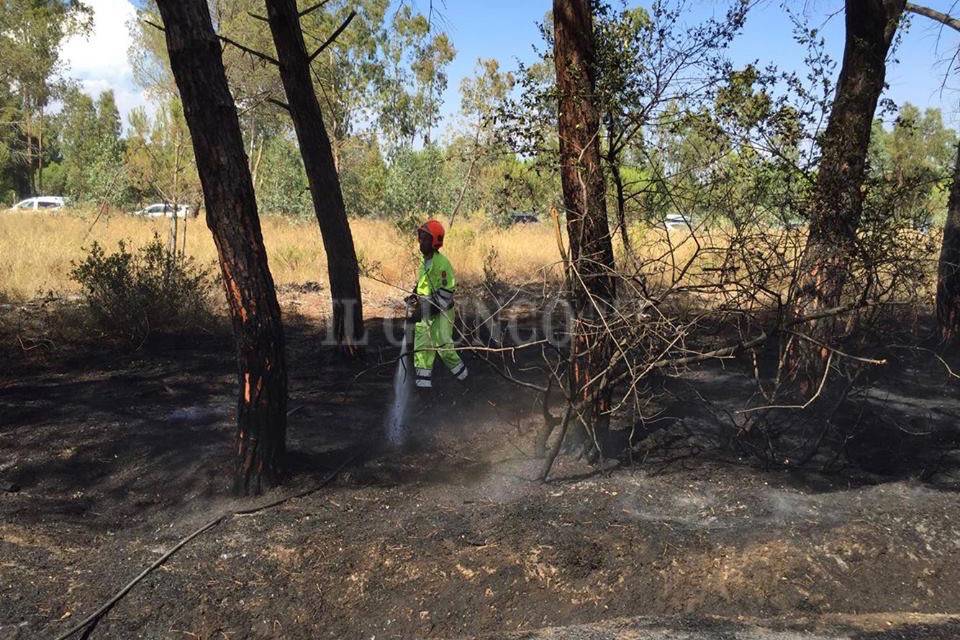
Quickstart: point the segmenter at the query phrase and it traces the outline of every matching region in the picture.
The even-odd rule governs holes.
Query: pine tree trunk
[[[351,231],[347,219],[344,202],[331,144],[324,125],[322,114],[311,80],[308,55],[305,47],[295,0],[266,0],[267,14],[280,65],[280,73],[304,164],[327,258],[333,310],[332,326],[335,342],[352,352],[363,336],[363,318],[358,263]]]
[[[873,117],[884,83],[886,57],[904,9],[905,0],[847,0],[845,7],[846,40],[842,65],[835,97],[823,142],[808,237],[793,302],[793,313],[797,316],[812,315],[838,306],[849,277],[851,259],[856,249],[856,236],[862,213],[863,196],[862,192]],[[835,317],[828,317],[806,325],[807,334],[826,348],[811,341],[795,341],[787,357],[789,379],[797,382],[801,393],[808,394],[815,389],[823,374],[830,347],[838,344],[844,325]]]
[[[29,104],[25,99],[25,124],[26,158],[28,182],[29,187],[27,196],[32,196],[36,195],[36,186],[34,170],[33,153],[33,148],[32,125],[30,114],[30,108]]]
[[[227,84],[218,40],[214,32],[206,0],[157,0],[164,25],[171,68],[182,98],[186,121],[190,131],[207,212],[207,224],[214,238],[236,340],[239,385],[235,487],[240,493],[259,492],[262,481],[276,482],[282,470],[285,451],[287,384],[283,331],[279,308],[263,242],[256,204],[235,105]]]
[[[44,190],[43,185],[43,171],[44,167],[43,158],[43,116],[44,114],[42,105],[39,111],[38,146],[38,172],[37,174],[38,192],[41,196]]]
[[[571,291],[575,317],[570,375],[572,397],[581,398],[599,387],[602,391],[591,404],[590,420],[601,454],[607,439],[611,389],[598,381],[610,362],[611,340],[602,330],[599,314],[604,314],[615,299],[614,258],[605,204],[605,185],[600,153],[599,114],[594,102],[595,68],[592,16],[589,0],[554,0],[554,57],[559,98],[559,119],[558,124],[561,178],[570,249]]]
[[[945,345],[955,346],[960,335],[960,144],[958,144],[948,202],[947,217],[943,232],[941,251],[939,255],[936,306],[938,326],[941,342]]]

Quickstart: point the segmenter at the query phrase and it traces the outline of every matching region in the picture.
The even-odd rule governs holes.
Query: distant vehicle
[[[509,215],[510,224],[526,224],[539,222],[537,215],[531,212],[523,212],[517,211],[510,214]]]
[[[772,227],[788,231],[800,230],[804,230],[808,224],[804,221],[795,219],[788,219],[784,220],[778,220],[774,222]]]
[[[58,210],[63,209],[66,205],[66,199],[59,196],[39,196],[23,200],[12,206],[8,211],[43,210]]]
[[[671,214],[667,214],[664,219],[664,225],[669,230],[689,229],[692,226],[689,220],[682,214],[673,213]]]
[[[174,217],[174,211],[177,218],[182,218],[192,217],[194,215],[191,207],[185,204],[175,205],[171,203],[155,203],[134,212],[134,215],[149,217],[166,217],[170,218]]]

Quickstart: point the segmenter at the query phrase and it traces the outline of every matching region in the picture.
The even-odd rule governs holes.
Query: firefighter
[[[432,368],[437,354],[456,379],[463,381],[467,376],[467,368],[453,345],[454,294],[456,282],[452,267],[448,259],[438,251],[443,245],[444,229],[439,221],[429,220],[418,229],[418,242],[422,258],[418,272],[415,293],[407,298],[408,309],[416,322],[414,330],[414,352],[415,386],[426,390],[432,387]]]

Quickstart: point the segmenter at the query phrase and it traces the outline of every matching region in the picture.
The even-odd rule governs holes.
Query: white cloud
[[[147,105],[147,101],[143,91],[135,85],[128,53],[131,43],[128,23],[136,17],[135,6],[128,0],[86,0],[86,4],[92,8],[94,13],[92,31],[88,36],[72,36],[63,44],[62,55],[69,67],[66,76],[77,80],[85,92],[94,97],[104,90],[113,89],[122,119],[126,124],[127,115],[134,107]]]

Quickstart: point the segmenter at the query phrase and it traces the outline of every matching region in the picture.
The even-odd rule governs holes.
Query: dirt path
[[[387,402],[390,367],[360,373],[361,366],[324,363],[310,331],[291,331],[292,403],[290,437],[294,475],[287,486],[262,500],[311,486],[351,450],[365,454],[328,489],[254,516],[230,519],[189,545],[132,591],[95,629],[92,638],[385,638],[473,636],[531,638],[792,638],[795,628],[827,638],[957,638],[949,616],[960,611],[960,495],[907,479],[855,486],[834,478],[763,472],[702,457],[665,466],[652,463],[600,473],[566,460],[552,485],[533,482],[539,463],[528,455],[538,412],[532,397],[476,366],[465,388],[443,378],[434,405],[417,405],[408,449],[387,452],[373,447]],[[0,639],[50,637],[84,615],[183,536],[218,512],[250,503],[226,497],[233,381],[223,342],[213,338],[81,368],[69,364],[37,368],[0,386],[0,478],[20,484],[19,492],[0,494]]]

